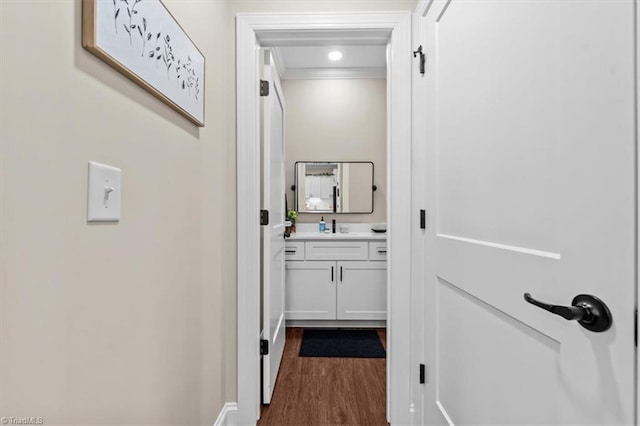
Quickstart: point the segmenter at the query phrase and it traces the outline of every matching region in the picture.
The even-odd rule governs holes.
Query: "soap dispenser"
[[[319,223],[319,232],[324,233],[326,228],[326,224],[324,220],[324,218],[322,215],[321,220]]]

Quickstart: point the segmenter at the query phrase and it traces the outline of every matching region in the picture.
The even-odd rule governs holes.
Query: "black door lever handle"
[[[538,301],[531,296],[529,292],[524,294],[524,299],[529,303],[560,316],[568,320],[584,320],[589,321],[591,318],[591,312],[582,306],[572,306],[568,307],[564,306],[553,305]]]
[[[607,306],[597,297],[590,295],[579,295],[574,298],[572,302],[572,306],[565,306],[553,305],[539,301],[533,298],[530,293],[524,293],[524,299],[529,303],[569,320],[576,320],[584,327],[591,331],[598,332],[606,331],[612,325],[612,316]]]

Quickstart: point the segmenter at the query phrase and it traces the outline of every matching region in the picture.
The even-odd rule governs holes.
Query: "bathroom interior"
[[[376,418],[385,421],[387,282],[387,187],[387,112],[386,45],[277,46],[269,48],[278,73],[284,106],[284,179],[286,220],[284,224],[284,321],[286,329],[286,345],[279,360],[264,361],[277,371],[271,387],[263,385],[261,425],[281,424],[289,407],[305,399],[322,400],[324,391],[314,393],[307,387],[299,388],[299,376],[319,368],[329,373],[305,378],[303,382],[342,393],[365,399],[351,405],[370,406],[366,421]],[[369,375],[372,383],[359,389],[345,377]],[[316,416],[322,409],[316,406],[307,410],[309,417],[290,420],[295,423],[320,421]],[[330,411],[339,415],[348,411],[349,402],[343,394],[344,410],[336,409],[335,399]],[[262,330],[270,328],[268,314],[263,320]],[[345,388],[335,384],[346,381]],[[312,354],[303,354],[309,346]]]

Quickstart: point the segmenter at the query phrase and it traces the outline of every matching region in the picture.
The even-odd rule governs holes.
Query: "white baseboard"
[[[218,416],[213,426],[237,426],[237,417],[238,407],[236,402],[232,402],[225,403]]]
[[[294,320],[286,319],[286,327],[296,327],[319,328],[386,328],[386,320]]]

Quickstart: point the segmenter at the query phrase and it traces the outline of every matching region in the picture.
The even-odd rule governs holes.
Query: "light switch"
[[[90,161],[88,169],[88,197],[87,220],[90,222],[96,222],[105,221],[116,222],[120,220],[121,212],[121,169],[114,167]]]

